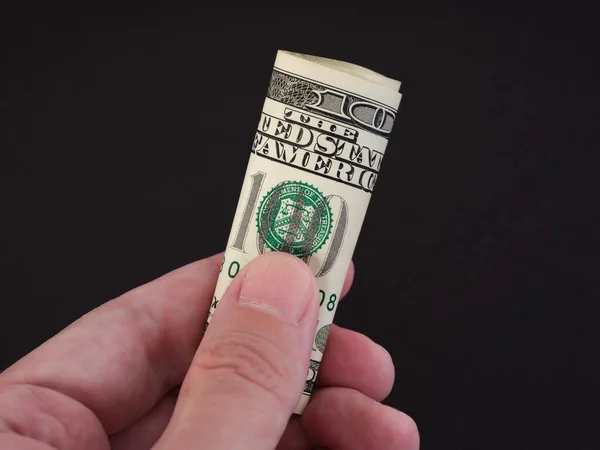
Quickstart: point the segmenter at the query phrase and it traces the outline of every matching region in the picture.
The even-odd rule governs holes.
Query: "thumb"
[[[170,423],[155,448],[165,450],[196,448],[207,448],[214,450],[239,448],[263,450],[275,448],[299,400],[306,379],[318,313],[318,293],[316,281],[308,266],[297,257],[282,253],[272,252],[255,259],[238,274],[222,297],[181,388],[179,400]]]

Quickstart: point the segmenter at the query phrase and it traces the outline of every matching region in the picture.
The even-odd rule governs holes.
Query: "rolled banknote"
[[[231,282],[244,266],[259,255],[272,251],[288,252],[304,260],[316,275],[320,292],[320,312],[305,387],[295,413],[301,415],[310,398],[325,349],[328,335],[339,301],[341,291],[376,181],[401,98],[399,82],[357,65],[330,59],[282,51],[278,51],[254,140],[246,172],[207,322],[207,328],[221,298]]]

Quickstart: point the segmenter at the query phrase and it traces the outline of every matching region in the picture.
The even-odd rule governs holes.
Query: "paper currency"
[[[244,266],[256,257],[270,251],[288,252],[304,260],[316,275],[320,291],[320,312],[304,392],[294,413],[302,414],[311,396],[341,292],[379,171],[401,98],[399,82],[359,66],[335,60],[283,51],[278,51],[254,140],[245,176],[207,322],[207,328],[219,302],[231,282]]]

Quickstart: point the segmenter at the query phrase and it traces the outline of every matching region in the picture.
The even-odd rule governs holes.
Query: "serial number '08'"
[[[344,199],[337,195],[329,195],[326,200],[331,204],[332,200],[339,204],[339,211],[337,215],[338,219],[334,225],[334,230],[328,244],[319,251],[326,252],[320,267],[316,272],[316,277],[319,278],[329,273],[334,266],[337,259],[342,248],[341,244],[347,229],[349,212],[347,203]],[[254,217],[257,204],[259,200],[266,174],[260,171],[250,176],[251,180],[250,192],[248,193],[246,203],[243,209],[242,216],[231,247],[243,253],[246,253],[245,249],[246,241],[249,229]],[[266,253],[267,249],[265,242],[259,234],[256,241],[257,250],[260,255]],[[311,256],[309,255],[302,258],[308,265]],[[231,274],[231,266],[229,276],[232,278]],[[239,272],[239,263],[237,269]]]

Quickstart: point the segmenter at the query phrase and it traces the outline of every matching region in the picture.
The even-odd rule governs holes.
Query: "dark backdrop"
[[[2,107],[0,175],[1,367],[7,366],[84,313],[119,294],[186,263],[223,250],[277,48],[286,49],[355,62],[402,81],[403,101],[355,255],[357,273],[354,288],[335,319],[338,323],[363,332],[390,349],[397,369],[397,383],[387,403],[412,415],[419,425],[423,449],[593,448],[599,413],[584,411],[585,402],[593,402],[598,335],[591,305],[596,299],[597,252],[591,226],[597,203],[591,186],[596,169],[582,157],[593,150],[591,140],[597,118],[592,85],[596,77],[593,23],[578,18],[508,15],[494,17],[463,13],[373,16],[360,10],[320,9],[302,14],[295,10],[229,12],[199,9],[175,13],[158,10],[84,13],[63,10],[2,14]]]

